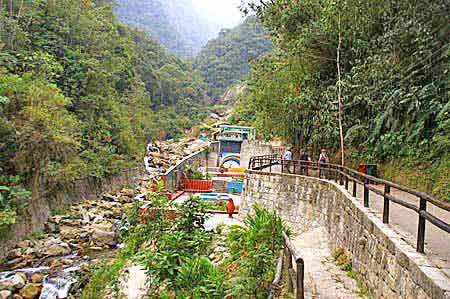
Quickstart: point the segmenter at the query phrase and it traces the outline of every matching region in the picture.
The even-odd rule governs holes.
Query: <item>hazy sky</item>
[[[224,28],[230,28],[235,26],[242,21],[242,15],[239,10],[240,0],[192,0],[193,4],[195,8],[202,17],[213,23],[220,25]]]

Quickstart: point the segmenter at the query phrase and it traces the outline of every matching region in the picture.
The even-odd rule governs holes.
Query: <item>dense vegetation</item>
[[[188,64],[169,54],[144,34],[130,29],[116,21],[109,1],[73,1],[69,0],[49,1],[0,1],[0,184],[0,207],[3,211],[1,223],[9,224],[15,221],[15,211],[26,203],[30,195],[21,186],[33,191],[34,196],[50,197],[58,191],[70,191],[78,180],[87,179],[98,183],[105,177],[119,174],[123,169],[131,167],[141,158],[145,141],[157,136],[160,131],[173,124],[165,122],[166,112],[160,109],[173,109],[180,113],[190,113],[186,107],[199,105],[204,101],[205,86],[201,78]],[[190,118],[184,117],[173,134],[192,126],[192,122],[203,116],[197,113]]]
[[[255,206],[255,213],[246,217],[246,227],[231,227],[226,239],[226,245],[229,250],[229,258],[225,256],[221,263],[213,263],[209,258],[214,249],[213,245],[223,234],[218,227],[218,232],[205,231],[204,225],[207,215],[205,211],[206,204],[196,197],[191,197],[181,206],[168,201],[166,197],[150,192],[147,199],[152,203],[148,210],[140,218],[137,207],[129,216],[128,225],[129,229],[125,234],[125,247],[120,250],[115,260],[98,268],[83,291],[82,299],[102,298],[106,291],[113,292],[112,299],[119,293],[118,280],[121,273],[127,266],[138,264],[146,269],[149,283],[148,298],[162,299],[175,298],[221,299],[226,298],[267,298],[269,282],[273,280],[278,255],[283,243],[282,232],[285,228],[283,222],[273,213]]]
[[[209,96],[216,98],[222,96],[228,87],[240,80],[249,72],[250,66],[250,62],[264,53],[272,49],[272,44],[268,38],[262,26],[255,17],[248,17],[244,23],[232,29],[225,29],[220,32],[219,37],[210,41],[206,45],[195,59],[194,63],[194,67],[200,71],[208,86],[208,90]]]
[[[272,37],[276,47],[271,53],[260,58],[253,65],[246,95],[238,105],[239,109],[233,116],[231,120],[255,123],[261,132],[268,138],[275,136],[280,137],[298,147],[310,145],[316,149],[326,147],[338,152],[339,130],[337,123],[337,92],[339,85],[342,89],[345,141],[351,162],[374,161],[396,166],[387,168],[385,175],[398,178],[401,173],[408,173],[409,183],[450,201],[450,157],[448,149],[450,144],[449,35],[450,7],[447,2],[438,0],[424,2],[404,0],[392,1],[297,1],[275,0],[249,4],[245,9],[256,13]],[[339,63],[343,79],[339,82],[337,69],[338,59],[339,35],[342,40],[339,52]]]
[[[184,57],[193,56],[199,52],[201,47],[205,45],[209,38],[213,37],[214,33],[213,27],[200,17],[195,11],[190,0],[116,0],[115,10],[120,20],[129,25],[145,31],[168,49],[171,53]]]

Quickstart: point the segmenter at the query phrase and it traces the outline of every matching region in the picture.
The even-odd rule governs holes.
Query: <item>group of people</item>
[[[307,149],[301,149],[300,151],[299,160],[300,166],[299,168],[300,174],[308,175],[308,166],[312,161],[310,157]],[[321,177],[325,176],[325,169],[324,165],[329,163],[329,159],[328,154],[326,149],[322,149],[318,159],[319,169],[319,176]],[[292,149],[288,148],[283,155],[282,159],[286,161],[286,167],[283,169],[285,172],[292,173],[292,166],[294,166],[294,173],[296,169],[293,163],[293,156]]]

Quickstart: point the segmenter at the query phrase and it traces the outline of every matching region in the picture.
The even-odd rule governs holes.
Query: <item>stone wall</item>
[[[241,167],[247,169],[248,167],[250,158],[254,156],[269,155],[280,152],[280,147],[275,146],[271,143],[257,140],[249,141],[247,140],[242,143],[241,152]]]
[[[243,195],[242,206],[243,211],[251,212],[251,208],[255,203],[268,208],[275,208],[287,222],[294,224],[299,228],[313,217],[321,222],[326,228],[330,236],[329,245],[332,252],[339,248],[343,248],[348,251],[355,271],[359,279],[363,282],[374,298],[399,299],[450,299],[450,280],[438,269],[433,266],[425,256],[418,253],[387,225],[383,224],[380,218],[356,200],[343,188],[335,183],[314,178],[285,174],[248,171]]]
[[[141,171],[135,170],[122,173],[123,174],[104,181],[99,187],[87,180],[77,182],[71,193],[63,191],[49,198],[34,195],[29,204],[20,216],[18,222],[10,227],[8,231],[2,233],[0,239],[0,261],[4,259],[10,250],[19,241],[25,237],[39,230],[44,229],[44,225],[51,214],[51,211],[56,208],[67,208],[71,205],[84,199],[97,197],[104,192],[108,192],[114,189],[119,189],[127,185],[133,184],[141,175]]]

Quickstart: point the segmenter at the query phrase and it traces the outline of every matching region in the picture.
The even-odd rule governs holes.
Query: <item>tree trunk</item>
[[[338,81],[338,91],[339,117],[340,142],[341,148],[341,165],[344,166],[345,164],[344,141],[343,126],[343,106],[341,96],[342,94],[341,77],[340,56],[342,40],[341,29],[341,16],[339,12],[338,23],[338,28],[339,38],[337,52],[337,59]]]

